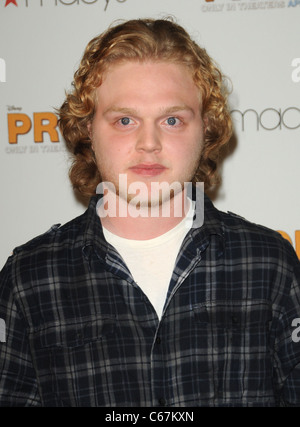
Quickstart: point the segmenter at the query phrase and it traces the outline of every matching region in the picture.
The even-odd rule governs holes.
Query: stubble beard
[[[170,183],[162,181],[152,181],[146,184],[144,181],[136,181],[125,187],[120,186],[120,175],[117,177],[110,173],[105,173],[102,168],[99,168],[100,171],[102,169],[101,177],[101,181],[110,183],[112,189],[115,193],[119,200],[119,202],[127,205],[134,204],[137,209],[148,211],[152,209],[157,209],[161,210],[164,206],[165,210],[173,204],[173,209],[175,203],[182,203],[184,197],[185,183],[190,183],[192,182],[197,171],[200,157],[200,155],[197,163],[194,164],[190,174],[186,176],[184,181],[175,181]],[[140,184],[146,186],[147,190],[146,194],[138,190],[132,193],[127,192],[131,184]]]

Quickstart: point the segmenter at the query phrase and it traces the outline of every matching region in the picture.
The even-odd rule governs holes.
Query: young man
[[[204,195],[204,224],[200,220],[203,203],[197,199],[197,182],[203,181],[207,190],[215,180],[218,155],[231,136],[231,123],[227,109],[221,74],[205,51],[193,42],[180,26],[167,20],[133,20],[113,27],[89,43],[75,77],[73,86],[59,112],[61,131],[75,159],[69,175],[75,188],[91,199],[88,211],[64,226],[55,226],[47,233],[16,249],[5,265],[0,277],[0,318],[6,323],[5,339],[0,345],[0,405],[7,406],[271,406],[300,405],[300,265],[292,246],[275,232],[248,222],[237,216],[219,212]],[[194,183],[194,191],[188,191],[185,183]]]

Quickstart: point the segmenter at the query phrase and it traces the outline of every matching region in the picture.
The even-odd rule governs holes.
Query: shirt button
[[[157,337],[155,342],[157,343],[155,344],[161,344],[161,338],[159,337]]]
[[[158,401],[159,405],[162,406],[166,406],[166,402],[165,398],[161,397]]]

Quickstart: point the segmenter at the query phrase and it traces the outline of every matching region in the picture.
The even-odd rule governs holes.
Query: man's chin
[[[182,202],[183,202],[182,195],[182,191],[176,192],[172,191],[168,193],[170,194],[150,195],[151,196],[139,194],[138,195],[124,194],[118,194],[121,204],[126,204],[130,215],[134,217],[140,216],[147,217],[168,217],[173,216],[174,212],[178,212],[179,214],[175,216],[181,216],[183,211]]]
[[[136,195],[128,194],[124,195],[122,194],[118,194],[119,197],[121,201],[127,203],[128,205],[135,206],[140,209],[148,209],[161,206],[166,203],[170,203],[172,198],[172,196],[166,197],[153,197]]]

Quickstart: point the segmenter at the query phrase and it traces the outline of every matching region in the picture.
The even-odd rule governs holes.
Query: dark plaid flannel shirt
[[[15,250],[0,273],[0,318],[6,323],[6,342],[0,343],[0,406],[202,406],[251,406],[300,405],[300,335],[296,327],[300,321],[300,270],[299,261],[291,245],[277,233],[248,222],[237,216],[218,211],[206,197],[205,204],[205,221],[203,227],[191,229],[185,238],[176,262],[162,318],[160,322],[149,300],[134,282],[130,273],[117,251],[105,241],[99,219],[96,213],[96,198],[92,198],[88,210],[81,216],[63,226],[54,226],[50,231]]]

